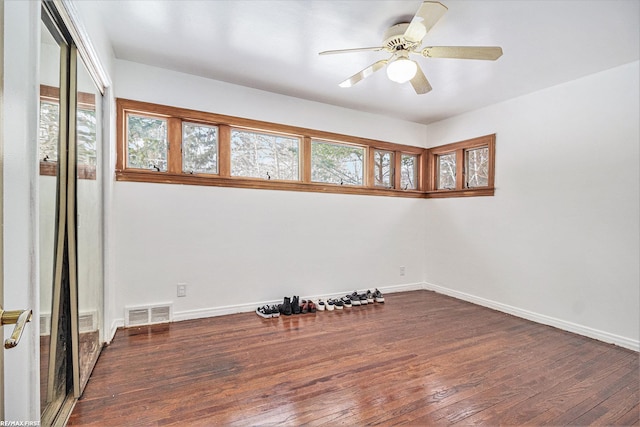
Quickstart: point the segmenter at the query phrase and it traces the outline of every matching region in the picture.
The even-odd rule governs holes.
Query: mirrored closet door
[[[102,327],[103,302],[102,197],[101,139],[102,131],[102,94],[92,79],[54,2],[43,1],[42,8],[40,70],[39,175],[40,332],[41,419],[43,425],[62,424],[87,382],[104,342]]]

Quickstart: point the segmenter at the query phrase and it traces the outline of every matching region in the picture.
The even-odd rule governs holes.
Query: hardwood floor
[[[386,303],[329,312],[265,319],[248,313],[145,327],[118,330],[112,344],[103,350],[84,394],[74,409],[68,425],[133,426],[166,425],[395,425],[399,424],[422,425],[476,424],[495,425],[640,425],[639,353],[497,312],[428,291],[417,291],[386,295]]]

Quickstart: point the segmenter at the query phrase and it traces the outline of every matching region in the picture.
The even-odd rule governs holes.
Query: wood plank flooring
[[[206,426],[215,425],[459,425],[640,425],[639,353],[531,322],[428,291],[417,291],[385,295],[387,302],[331,312],[262,319],[255,312],[153,326],[118,330],[115,339],[102,353],[84,393],[73,412],[68,425],[129,426],[184,425]]]

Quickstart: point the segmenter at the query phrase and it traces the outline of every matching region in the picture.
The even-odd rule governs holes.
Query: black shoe
[[[271,310],[270,307],[265,305],[256,309],[256,314],[264,318],[271,318],[272,316]]]
[[[297,296],[293,296],[293,298],[291,302],[291,309],[294,315],[295,314],[299,314],[301,313],[301,309],[299,303],[299,297]]]
[[[361,305],[359,296],[355,290],[350,296],[351,302],[352,302],[352,306],[359,306]]]
[[[366,295],[367,301],[369,304],[373,304],[374,302],[374,294],[369,290],[367,290]]]
[[[288,316],[292,314],[292,306],[291,301],[289,297],[284,297],[284,303],[280,305],[279,304],[280,313]]]
[[[345,308],[352,308],[352,303],[351,299],[349,295],[345,296],[346,297],[341,298],[341,300]]]
[[[274,305],[270,306],[271,312],[272,317],[278,317],[280,316],[280,312],[278,307]]]

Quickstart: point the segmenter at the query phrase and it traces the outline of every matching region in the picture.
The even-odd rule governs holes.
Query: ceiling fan
[[[429,31],[448,10],[446,6],[437,1],[424,1],[410,23],[400,23],[392,26],[384,33],[383,46],[322,51],[318,54],[323,55],[369,51],[385,51],[392,54],[390,58],[377,61],[339,84],[342,87],[351,87],[386,66],[389,79],[399,83],[410,81],[417,94],[423,94],[432,90],[431,85],[417,63],[409,58],[409,54],[415,54],[430,58],[444,58],[490,60],[497,60],[503,53],[501,47],[474,46],[435,46],[421,47],[423,39]]]

